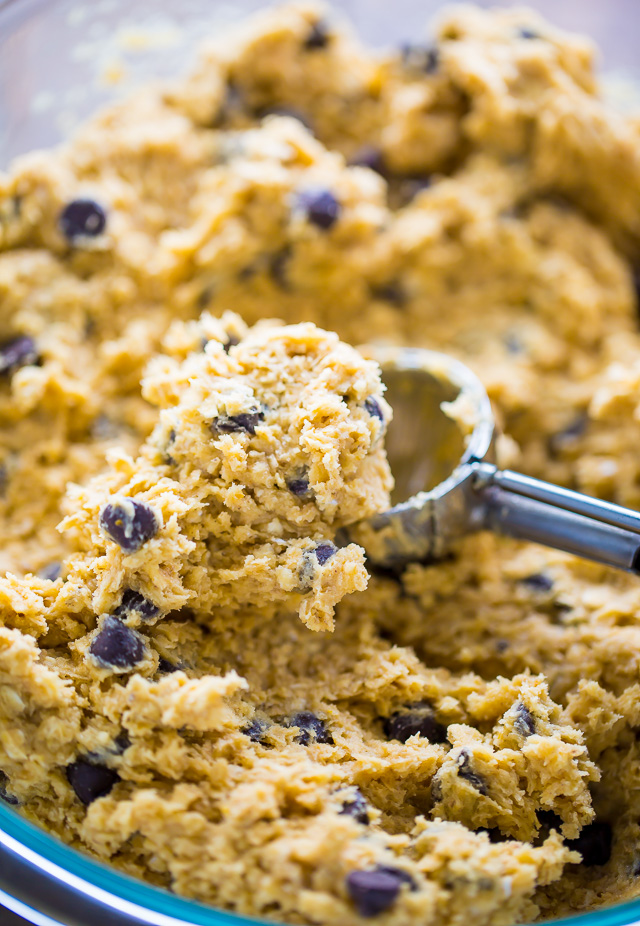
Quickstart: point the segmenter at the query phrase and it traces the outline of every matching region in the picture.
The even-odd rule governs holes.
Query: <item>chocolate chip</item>
[[[210,304],[214,296],[214,286],[207,286],[202,289],[197,298],[197,304],[198,308],[203,309],[207,308]]]
[[[97,799],[108,794],[120,779],[116,771],[105,766],[89,762],[83,759],[79,759],[67,766],[66,771],[67,778],[76,795],[84,805],[88,805]]]
[[[404,206],[408,205],[419,193],[429,188],[432,182],[431,177],[427,176],[420,176],[416,177],[404,177],[398,183],[397,196],[399,205]]]
[[[267,729],[267,723],[259,718],[254,718],[245,726],[241,730],[242,733],[248,737],[251,741],[262,744],[264,735]]]
[[[376,172],[385,178],[387,171],[383,153],[379,148],[371,145],[366,145],[356,151],[354,155],[349,160],[347,165],[351,166],[366,167]]]
[[[417,885],[413,877],[407,872],[402,869],[390,866],[379,866],[375,866],[377,871],[386,873],[398,878],[401,882],[408,885],[412,891],[417,890]]]
[[[317,571],[318,565],[324,566],[329,559],[336,553],[338,548],[330,541],[318,542],[312,550],[307,550],[303,553],[300,566],[298,572],[299,582],[299,590],[306,591],[312,587]]]
[[[565,841],[567,848],[577,851],[582,855],[582,864],[586,866],[603,866],[610,860],[612,847],[613,835],[611,825],[607,822],[594,821],[583,828],[579,836],[575,839]]]
[[[414,71],[428,74],[432,74],[437,71],[439,64],[439,52],[437,48],[433,46],[429,46],[407,43],[401,46],[400,53],[402,62],[405,67]]]
[[[545,574],[541,573],[535,573],[517,580],[522,584],[534,591],[544,593],[550,592],[553,587],[553,580]]]
[[[547,443],[547,448],[549,453],[552,458],[556,458],[568,449],[575,445],[578,439],[586,432],[589,422],[589,415],[585,412],[581,412],[564,428],[549,437]]]
[[[515,732],[524,737],[532,736],[536,731],[535,719],[527,707],[521,702],[516,703],[516,715],[513,724]]]
[[[307,50],[318,50],[325,49],[330,42],[331,36],[326,23],[321,20],[313,24],[304,42],[304,48]]]
[[[287,267],[291,257],[291,249],[287,247],[282,249],[270,258],[268,264],[268,268],[271,278],[281,289],[286,290],[290,289],[287,274]]]
[[[102,206],[90,199],[78,199],[69,203],[61,212],[58,220],[59,228],[67,240],[73,243],[77,239],[85,237],[96,237],[104,232],[106,225],[106,214]]]
[[[341,209],[340,203],[332,193],[327,190],[318,189],[301,191],[297,194],[296,207],[303,211],[308,221],[324,230],[328,230],[335,224],[339,217]]]
[[[131,669],[145,658],[145,649],[143,641],[137,633],[125,625],[116,616],[110,615],[104,619],[100,630],[92,642],[89,651],[101,667],[110,669],[123,670]]]
[[[120,605],[114,610],[113,614],[118,617],[125,618],[131,614],[136,613],[143,619],[150,619],[157,616],[160,612],[160,608],[140,593],[132,589],[126,589],[122,597]]]
[[[224,97],[221,106],[212,123],[212,128],[219,128],[226,122],[238,115],[242,115],[245,110],[245,98],[243,93],[231,77],[228,77],[225,89]]]
[[[4,342],[0,344],[0,375],[9,375],[19,368],[28,365],[33,365],[39,363],[39,356],[33,339],[26,335],[20,335]]]
[[[344,802],[341,810],[339,811],[340,815],[345,815],[351,817],[361,824],[366,825],[370,824],[369,810],[369,806],[366,800],[360,791],[356,787],[354,796]]]
[[[310,489],[309,481],[306,477],[300,476],[300,477],[289,479],[286,484],[289,490],[297,497],[304,497],[309,495]]]
[[[295,742],[305,746],[313,742],[332,745],[334,741],[323,720],[319,719],[312,711],[301,711],[292,716],[286,724],[290,727],[298,727],[300,731],[294,739]]]
[[[473,770],[471,755],[466,749],[460,751],[456,761],[458,768],[458,776],[466,781],[483,796],[488,794],[487,786],[482,777]]]
[[[168,674],[173,673],[179,670],[178,666],[175,665],[163,657],[159,655],[158,668],[158,672],[164,674]]]
[[[402,885],[414,881],[407,873],[387,866],[377,866],[372,869],[351,872],[347,875],[346,882],[347,891],[359,914],[365,918],[375,917],[391,908],[399,895]]]
[[[223,347],[224,351],[228,353],[231,348],[236,346],[240,343],[240,339],[237,336],[229,334],[226,341],[224,342]]]
[[[533,40],[541,38],[540,34],[532,28],[528,27],[519,27],[516,33],[519,38],[527,40]]]
[[[231,416],[221,415],[212,422],[211,427],[212,431],[223,433],[246,433],[254,435],[257,427],[260,422],[264,421],[265,416],[263,410],[258,410]]]
[[[524,352],[524,346],[519,336],[513,333],[508,333],[504,338],[504,345],[508,353],[515,356],[520,355]]]
[[[1,800],[10,805],[15,806],[19,805],[19,800],[14,796],[8,793],[7,788],[9,781],[7,775],[3,772],[0,771],[0,800]]]
[[[371,287],[371,294],[375,299],[387,302],[399,308],[405,307],[407,300],[407,295],[401,284],[397,281]]]
[[[117,755],[123,754],[131,745],[131,741],[128,734],[124,729],[114,738],[114,747],[113,752]]]
[[[53,561],[38,571],[38,575],[40,578],[54,582],[60,577],[62,569],[62,563],[58,561]]]
[[[125,554],[132,554],[136,552],[150,539],[156,535],[159,527],[159,519],[155,512],[147,503],[124,497],[115,501],[107,503],[102,509],[100,515],[100,525],[102,529],[114,542],[118,544]]]
[[[377,418],[384,424],[385,420],[384,414],[378,401],[375,397],[371,396],[364,401],[364,407],[370,416]]]
[[[337,552],[337,547],[330,541],[326,541],[317,544],[314,550],[315,555],[318,562],[321,566],[325,565],[328,560]]]
[[[416,734],[427,739],[433,743],[445,743],[447,739],[447,727],[438,722],[435,717],[432,705],[424,701],[406,705],[402,710],[394,712],[390,717],[385,719],[383,729],[385,736],[389,739],[394,739],[404,743],[412,736]]]

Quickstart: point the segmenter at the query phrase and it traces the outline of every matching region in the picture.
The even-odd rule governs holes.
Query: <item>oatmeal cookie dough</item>
[[[383,433],[390,416],[376,369],[349,345],[390,342],[442,349],[470,363],[488,388],[502,431],[501,462],[632,507],[640,505],[640,343],[637,294],[640,205],[639,121],[616,113],[601,97],[590,44],[524,12],[452,8],[429,39],[382,55],[368,51],[329,9],[295,4],[268,11],[206,47],[188,78],[146,89],[100,113],[62,148],[23,156],[0,177],[0,795],[24,814],[74,846],[149,882],[227,909],[288,922],[356,926],[374,918],[390,926],[501,926],[586,909],[638,894],[640,865],[640,587],[637,579],[542,548],[485,535],[467,538],[447,560],[369,576],[361,549],[341,546],[340,529],[389,504]]]
[[[166,338],[173,355],[158,355],[150,363],[141,385],[143,397],[160,409],[158,423],[136,459],[112,452],[107,470],[82,487],[71,486],[63,503],[70,512],[59,527],[81,552],[66,561],[67,588],[97,614],[111,613],[123,596],[142,596],[138,614],[149,619],[186,607],[201,621],[233,620],[247,608],[255,619],[266,619],[282,607],[295,609],[310,630],[333,629],[333,607],[347,593],[367,587],[363,550],[352,543],[339,550],[333,540],[340,528],[388,507],[391,479],[382,439],[392,412],[384,399],[377,365],[311,324],[283,327],[262,322],[249,331],[237,316],[225,315],[221,323],[205,314],[198,324],[173,325]]]

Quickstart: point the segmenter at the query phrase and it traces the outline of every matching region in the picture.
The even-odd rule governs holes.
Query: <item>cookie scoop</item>
[[[387,388],[386,396],[395,413],[386,438],[386,450],[395,479],[394,506],[363,521],[349,531],[349,536],[365,547],[369,561],[380,567],[396,567],[411,562],[441,558],[456,540],[471,532],[488,529],[521,540],[536,542],[640,575],[640,513],[508,470],[500,470],[495,463],[496,428],[491,405],[482,383],[468,367],[448,355],[421,349],[387,347],[374,350]]]

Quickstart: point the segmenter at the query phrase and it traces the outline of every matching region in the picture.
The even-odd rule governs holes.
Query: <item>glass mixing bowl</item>
[[[267,4],[255,0],[84,0],[0,0],[0,170],[17,154],[60,141],[97,106],[127,93],[132,87],[149,78],[170,76],[188,67],[199,38]],[[14,809],[0,801],[0,904],[39,926],[186,926],[230,926],[260,922],[185,900],[121,874],[69,848],[23,819]],[[601,48],[608,82],[620,105],[634,105],[634,81],[640,82],[640,60],[636,52],[640,16],[639,0],[528,0],[558,25],[591,34]],[[336,0],[333,5],[350,19],[367,42],[380,46],[416,36],[443,4],[438,0]],[[588,926],[626,926],[640,922],[640,899],[557,922]],[[480,5],[512,5],[508,2],[484,2]]]

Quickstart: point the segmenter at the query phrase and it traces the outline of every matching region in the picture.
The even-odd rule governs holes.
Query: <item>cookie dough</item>
[[[470,537],[446,560],[375,573],[356,544],[343,545],[342,528],[388,506],[391,480],[383,446],[390,415],[376,367],[351,346],[389,342],[443,349],[470,364],[486,385],[502,429],[500,462],[627,505],[640,506],[640,352],[637,257],[640,246],[640,124],[602,99],[589,42],[557,30],[531,13],[457,8],[443,15],[433,38],[384,55],[370,53],[327,9],[294,4],[262,14],[204,49],[190,77],[144,90],[98,114],[65,147],[20,157],[0,179],[0,795],[22,813],[76,847],[150,882],[219,907],[287,922],[350,926],[378,917],[388,926],[504,925],[587,909],[640,894],[640,586],[637,579],[542,548],[485,535]]]

